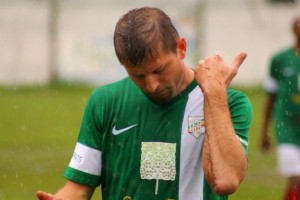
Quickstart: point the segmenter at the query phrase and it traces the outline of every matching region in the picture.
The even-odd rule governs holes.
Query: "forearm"
[[[65,200],[90,200],[94,191],[94,188],[93,188],[70,181],[67,181],[65,185],[55,194],[51,194],[43,191],[38,191],[36,195],[37,195],[38,199],[43,200],[58,200],[56,199]]]
[[[231,119],[227,101],[226,88],[222,88],[212,92],[215,94],[208,92],[204,93],[204,109],[206,133],[203,151],[203,164],[205,175],[212,188],[216,193],[226,195],[235,192],[246,173],[247,167],[247,161],[245,153],[235,133]]]
[[[63,197],[67,199],[74,200],[87,200],[91,199],[92,195],[94,191],[94,188],[90,188],[90,187],[75,183],[71,181],[67,181],[63,188],[58,191],[56,195],[59,196]]]
[[[91,199],[91,195],[89,194],[84,193],[79,191],[73,191],[65,190],[63,187],[62,189],[58,191],[55,195],[56,196],[57,196],[63,199],[64,200],[89,200]]]
[[[271,119],[272,114],[275,100],[276,96],[275,94],[267,94],[265,102],[263,117],[262,134],[268,134],[268,130]]]

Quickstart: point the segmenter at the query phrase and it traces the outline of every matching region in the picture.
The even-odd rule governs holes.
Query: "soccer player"
[[[264,112],[264,119],[260,141],[262,151],[264,152],[270,149],[271,145],[270,141],[269,126],[272,116],[274,116],[274,125],[276,136],[278,169],[282,175],[288,178],[288,185],[283,199],[288,200],[300,200],[300,17],[297,17],[293,23],[292,29],[296,39],[295,44],[291,47],[285,49],[274,55],[271,60],[269,76],[265,84],[265,88],[267,95]]]
[[[129,77],[114,83],[99,87],[93,91],[86,106],[78,139],[72,159],[64,174],[68,182],[55,194],[38,191],[37,195],[40,200],[63,199],[90,199],[95,188],[101,184],[103,200],[179,200],[190,200],[201,199],[212,200],[227,199],[227,195],[234,193],[238,188],[246,174],[247,166],[248,132],[252,115],[251,105],[247,97],[243,93],[227,88],[231,81],[237,73],[239,67],[246,57],[246,53],[239,53],[230,66],[225,63],[219,53],[199,61],[195,71],[184,63],[187,47],[186,40],[179,36],[170,19],[162,10],[150,7],[144,7],[131,10],[121,17],[116,26],[114,36],[114,42],[116,54],[120,62],[126,69]]]

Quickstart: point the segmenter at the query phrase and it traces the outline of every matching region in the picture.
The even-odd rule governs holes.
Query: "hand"
[[[268,152],[271,148],[270,136],[268,134],[264,133],[263,133],[260,138],[260,141],[259,145],[260,143],[260,148],[263,153],[264,153]]]
[[[230,67],[225,63],[220,53],[216,53],[213,57],[206,57],[205,59],[198,62],[198,65],[195,70],[195,78],[200,87],[204,92],[212,90],[212,89],[225,88],[228,86],[237,73],[240,66],[243,62],[247,56],[247,54],[243,52],[242,52],[237,55],[233,61],[233,62]]]
[[[63,199],[52,194],[41,191],[38,191],[36,194],[37,198],[40,200],[63,200]]]

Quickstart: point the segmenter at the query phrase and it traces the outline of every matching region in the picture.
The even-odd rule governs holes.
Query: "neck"
[[[182,78],[181,84],[178,85],[180,85],[179,90],[180,92],[184,90],[193,80],[194,76],[194,73],[192,69],[187,66],[184,66],[184,72],[183,72],[184,74]]]
[[[194,77],[194,72],[190,67],[186,66],[187,70],[186,75],[187,86],[188,85],[193,81]]]

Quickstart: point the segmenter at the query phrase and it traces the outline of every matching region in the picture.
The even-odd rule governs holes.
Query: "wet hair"
[[[143,7],[131,10],[120,18],[116,25],[114,36],[114,43],[115,51],[120,63],[123,65],[133,67],[152,60],[155,61],[161,52],[172,52],[176,53],[177,49],[177,41],[179,37],[177,31],[173,25],[170,18],[161,10],[157,8],[147,7]]]

